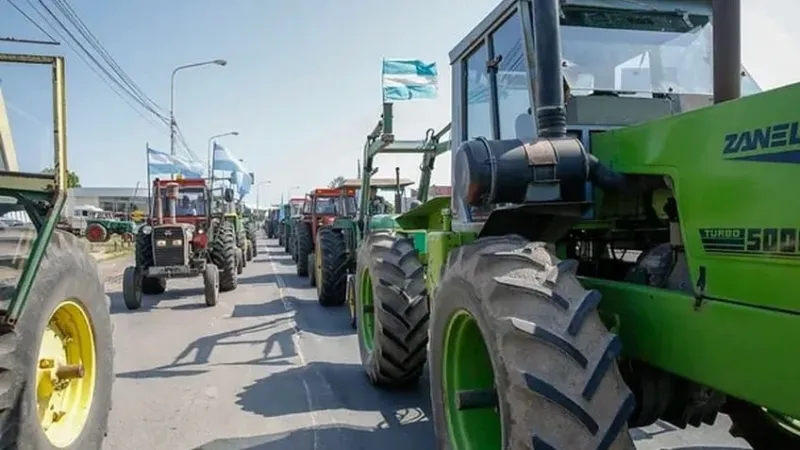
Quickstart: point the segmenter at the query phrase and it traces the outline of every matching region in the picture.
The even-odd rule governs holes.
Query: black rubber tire
[[[316,256],[313,252],[308,255],[307,261],[308,271],[309,287],[317,287],[317,283],[316,276],[317,273],[316,268]]]
[[[299,222],[296,226],[297,231],[296,236],[297,240],[296,245],[296,263],[297,275],[303,277],[308,276],[308,272],[309,268],[308,263],[308,256],[313,250],[313,237],[310,223],[306,222]]]
[[[251,256],[252,254],[251,261],[258,254],[256,245],[257,241],[257,237],[256,236],[257,232],[256,227],[254,222],[251,222],[246,225],[246,238],[250,244],[251,250]]]
[[[245,260],[248,262],[252,261],[254,257],[252,244],[251,241],[247,240],[245,242],[245,253],[246,255]]]
[[[244,258],[242,250],[238,248],[235,250],[236,254],[236,261],[237,267],[236,271],[237,275],[241,275],[245,266]]]
[[[364,271],[368,271],[372,287],[373,312],[374,316],[373,345],[371,349],[367,346],[360,331],[358,340],[362,366],[373,384],[383,387],[406,386],[417,382],[422,375],[427,357],[429,311],[424,273],[424,267],[420,262],[411,240],[385,231],[378,231],[367,236],[359,251],[356,287],[356,310],[358,327],[368,322],[364,320],[365,309],[360,287],[364,285]]]
[[[143,278],[141,274],[141,269],[135,266],[130,266],[125,268],[123,275],[122,285],[123,299],[125,305],[128,310],[137,310],[141,307],[142,301],[142,284]]]
[[[282,235],[284,250],[287,254],[291,254],[292,252],[290,245],[291,238],[291,234],[288,225],[284,224],[283,227],[283,231]]]
[[[600,297],[599,292],[585,290],[575,276],[577,265],[574,261],[559,261],[543,243],[532,243],[519,236],[485,237],[452,251],[433,300],[430,336],[432,355],[438,355],[430,363],[431,400],[438,448],[450,448],[450,438],[444,406],[446,402],[443,375],[444,345],[450,317],[458,311],[467,311],[477,322],[493,367],[499,413],[497,419],[502,427],[502,449],[603,450],[634,450],[634,445],[627,428],[627,421],[636,406],[634,396],[624,382],[615,362],[621,351],[621,341],[604,326],[596,310]]]
[[[318,301],[323,306],[342,306],[346,299],[347,267],[347,248],[343,234],[331,228],[323,227],[318,230],[316,252],[319,252],[321,259],[321,268],[319,276],[316,282],[318,286]]]
[[[225,292],[231,291],[237,289],[238,283],[236,253],[237,249],[235,239],[235,235],[233,224],[227,221],[221,221],[214,227],[210,252],[210,256],[211,262],[218,267],[220,291]]]
[[[94,223],[87,226],[86,232],[87,240],[94,243],[99,243],[108,241],[110,235],[107,229],[102,225],[98,223]],[[87,238],[90,234],[89,230],[98,230],[98,237],[93,240]]]
[[[216,265],[208,263],[203,273],[204,291],[204,298],[206,306],[212,307],[217,305],[219,296],[219,271]]]
[[[38,358],[42,335],[54,310],[64,299],[71,299],[81,304],[92,326],[95,340],[95,385],[93,399],[85,425],[75,441],[63,448],[67,450],[100,450],[107,432],[114,377],[113,325],[110,319],[110,303],[98,275],[96,263],[75,236],[55,230],[51,239],[28,297],[28,302],[13,330],[0,334],[0,434],[0,448],[26,450],[56,450],[43,433],[38,418],[36,400],[36,385],[28,380],[37,380]]]
[[[135,258],[136,264],[142,271],[154,265],[152,241],[151,234],[144,234],[140,229],[135,238]],[[165,278],[149,277],[144,276],[141,281],[141,290],[144,295],[158,295],[165,292],[167,283]]]

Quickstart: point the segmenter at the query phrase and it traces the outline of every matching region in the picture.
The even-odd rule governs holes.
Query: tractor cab
[[[357,214],[356,199],[356,192],[354,188],[341,187],[339,188],[318,188],[310,192],[307,196],[303,204],[302,213],[306,221],[310,221],[313,227],[324,225],[330,225],[338,217],[353,217]]]
[[[188,235],[192,236],[191,243],[195,249],[202,249],[206,247],[211,205],[210,194],[204,179],[188,179],[180,177],[174,180],[167,180],[155,179],[153,183],[153,215],[148,221],[148,225],[153,229],[173,227],[177,224],[181,224],[187,226]]]

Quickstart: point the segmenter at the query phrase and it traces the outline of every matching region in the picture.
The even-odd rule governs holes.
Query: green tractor
[[[297,224],[301,219],[303,215],[302,209],[305,201],[305,197],[294,197],[289,200],[288,205],[285,205],[288,215],[285,216],[283,223],[283,230],[282,234],[283,240],[284,250],[292,256],[292,260],[296,262],[296,252],[295,231],[294,231]]]
[[[124,220],[114,217],[114,213],[107,212],[98,214],[98,216],[86,219],[86,232],[85,230],[86,239],[91,242],[107,242],[111,236],[116,235],[129,237],[134,235],[137,229],[135,222],[131,220]]]
[[[114,377],[114,352],[109,305],[95,260],[88,253],[86,244],[70,233],[55,229],[67,197],[67,174],[65,72],[63,57],[15,54],[0,54],[0,62],[50,67],[53,86],[54,172],[49,174],[19,172],[14,146],[0,146],[0,215],[27,218],[21,226],[0,227],[2,312],[0,316],[0,369],[3,379],[1,384],[0,448],[100,450],[108,429]],[[6,114],[0,105],[0,116]]]
[[[608,3],[580,0],[504,0],[450,53],[453,89],[452,199],[440,209],[437,198],[396,218],[395,230],[370,230],[360,247],[354,289],[362,363],[372,383],[383,387],[415,382],[428,362],[437,447],[453,449],[634,449],[628,430],[662,420],[680,428],[714,423],[720,412],[732,418],[731,433],[746,440],[755,450],[800,449],[800,365],[796,361],[800,329],[800,309],[795,278],[800,264],[800,209],[794,208],[790,187],[798,174],[800,84],[760,93],[740,62],[740,1],[734,0],[660,2],[643,0]]]
[[[253,210],[244,205],[243,202],[240,202],[240,209],[242,217],[242,222],[245,233],[246,248],[246,252],[245,256],[247,261],[252,261],[258,253],[257,246],[257,241],[258,219],[254,214]]]

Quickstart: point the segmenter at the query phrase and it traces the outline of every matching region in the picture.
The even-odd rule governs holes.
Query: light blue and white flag
[[[384,59],[382,73],[383,102],[387,103],[391,102],[424,99],[435,99],[438,95],[438,71],[435,62],[431,63],[418,60]]]
[[[148,161],[148,167],[150,175],[181,175],[187,178],[202,178],[204,170],[203,165],[199,163],[188,161],[182,158],[158,151],[148,147],[147,149]]]
[[[241,161],[235,157],[229,150],[215,142],[213,143],[213,170],[218,171],[231,172],[235,177],[238,192],[240,197],[249,193],[253,181],[247,169]]]

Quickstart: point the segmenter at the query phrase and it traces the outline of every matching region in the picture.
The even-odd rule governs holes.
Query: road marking
[[[311,390],[305,377],[301,375],[301,380],[303,384],[307,406],[310,416],[312,428],[313,444],[313,450],[319,450],[319,445],[317,412],[314,408]],[[267,259],[274,274],[281,302],[284,308],[289,312],[294,310],[286,295],[286,285],[281,275],[278,271],[277,267],[270,251],[268,249],[267,254]],[[298,356],[303,366],[308,367],[307,362],[303,354],[298,335],[299,329],[294,319],[294,328],[296,332],[292,334],[292,340],[297,351]],[[330,412],[326,410],[332,424],[334,419]]]

